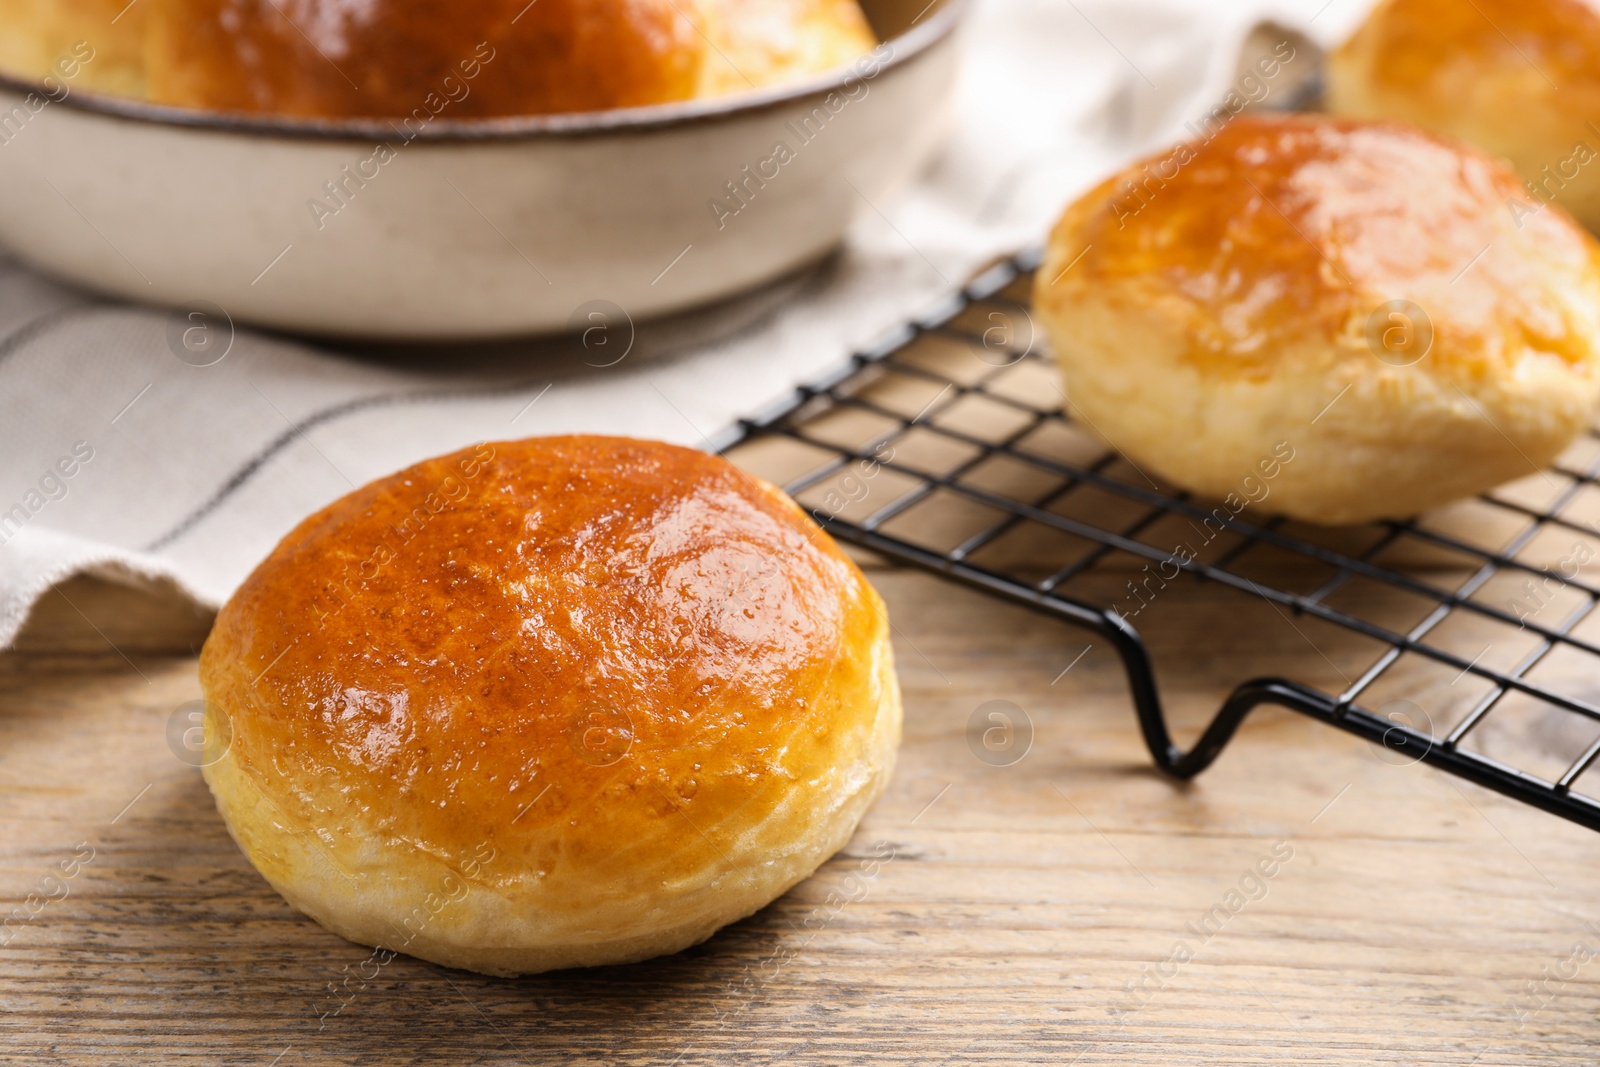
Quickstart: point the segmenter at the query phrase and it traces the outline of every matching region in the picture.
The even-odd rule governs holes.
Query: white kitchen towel
[[[1063,203],[1136,153],[1181,135],[1233,87],[1239,42],[1264,13],[1328,40],[1360,13],[1361,0],[1283,0],[1273,4],[1223,5],[1163,0],[978,0],[965,32],[966,59],[955,127],[945,147],[912,187],[857,222],[840,254],[818,268],[730,304],[659,323],[638,323],[632,351],[614,366],[591,367],[571,340],[422,351],[340,350],[239,330],[223,359],[202,367],[176,357],[168,313],[102,299],[46,280],[0,253],[0,649],[12,643],[33,603],[55,583],[81,572],[138,583],[212,607],[221,603],[284,533],[310,512],[369,480],[426,457],[482,440],[576,431],[621,433],[700,446],[738,415],[755,410],[936,301],[991,258],[1039,241]]]

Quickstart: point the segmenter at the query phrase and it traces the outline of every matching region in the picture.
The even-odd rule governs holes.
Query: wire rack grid
[[[941,307],[719,437],[716,450],[783,485],[834,537],[1022,604],[1103,636],[1120,656],[1143,737],[1159,770],[1178,778],[1191,778],[1213,763],[1252,709],[1278,704],[1365,738],[1404,761],[1419,761],[1599,831],[1600,802],[1576,788],[1600,755],[1600,589],[1584,578],[1581,564],[1600,555],[1600,441],[1592,432],[1552,468],[1437,516],[1339,529],[1304,526],[1246,508],[1237,513],[1156,482],[1066,418],[1052,362],[1033,332],[1028,293],[1040,253],[1033,250],[989,268]],[[1262,676],[1239,682],[1187,751],[1173,742],[1147,643],[1131,620],[1182,576],[1179,572],[1238,591],[1299,628],[1301,619],[1354,639],[1354,657],[1336,692],[1289,678]],[[1124,585],[1108,604],[1103,579],[1085,596],[1085,579],[1114,570]]]

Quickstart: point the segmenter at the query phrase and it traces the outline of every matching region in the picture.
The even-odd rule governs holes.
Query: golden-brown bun
[[[1517,196],[1534,205],[1554,199],[1592,230],[1600,227],[1600,29],[1600,10],[1583,0],[1383,0],[1354,36],[1328,58],[1327,103],[1332,112],[1355,117],[1401,120],[1468,141],[1510,160],[1531,188]]]
[[[333,0],[138,0],[139,21],[118,20],[124,51],[130,38],[138,58],[137,93],[154,102],[183,107],[315,117],[472,118],[589,111],[664,103],[770,86],[833,68],[871,50],[876,43],[856,0],[536,0],[374,0],[356,5]],[[0,14],[11,13],[0,55],[0,68],[36,77],[62,40],[99,40],[110,23],[98,0],[0,0]]]
[[[361,488],[304,521],[279,544],[222,609],[200,660],[212,737],[231,724],[231,748],[205,772],[232,835],[268,881],[294,905],[343,937],[443,964],[503,975],[637,960],[686,948],[774,899],[843,846],[891,773],[902,716],[883,606],[857,567],[783,494],[705,453],[642,440],[573,436],[494,443],[425,462]]]
[[[1340,120],[1240,116],[1214,134],[1134,165],[1074,202],[1055,229],[1035,283],[1035,304],[1064,371],[1071,411],[1140,466],[1182,487],[1231,502],[1251,498],[1264,510],[1325,524],[1406,516],[1524,475],[1553,459],[1586,424],[1600,389],[1600,246],[1557,207],[1516,220],[1504,204],[1520,187],[1509,167],[1475,150],[1403,126]]]

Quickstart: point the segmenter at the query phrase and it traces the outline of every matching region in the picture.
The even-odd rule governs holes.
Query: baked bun
[[[136,37],[141,66],[134,95],[173,106],[309,117],[476,118],[602,110],[679,101],[775,85],[839,66],[871,50],[876,42],[855,0],[490,0],[194,0],[139,0],[139,20],[117,32]],[[89,1],[0,0],[0,15],[10,13],[10,70],[36,77],[65,40],[98,40],[109,20]]]
[[[857,567],[784,495],[711,455],[664,444],[608,437],[569,436],[496,443],[430,460],[361,488],[304,521],[279,544],[222,609],[200,659],[209,737],[231,737],[231,747],[205,773],[232,836],[266,879],[296,907],[349,940],[498,976],[633,961],[680,950],[766,905],[841,848],[891,775],[902,717],[884,607]]]
[[[1549,462],[1585,427],[1600,389],[1600,246],[1557,207],[1517,219],[1505,207],[1521,186],[1508,167],[1480,152],[1404,126],[1341,120],[1239,116],[1213,133],[1136,164],[1071,204],[1054,231],[1034,285],[1037,311],[1064,370],[1070,411],[1142,468],[1202,495],[1314,522],[1336,524],[1406,516],[1522,476]]]
[[[1353,37],[1328,57],[1327,105],[1334,113],[1356,117],[1402,120],[1474,143],[1510,160],[1530,186],[1517,196],[1535,205],[1554,199],[1592,230],[1600,227],[1600,100],[1600,10],[1582,0],[1386,0],[1378,5]]]

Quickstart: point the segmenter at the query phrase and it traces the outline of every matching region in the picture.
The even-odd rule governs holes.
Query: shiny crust
[[[1509,159],[1532,188],[1524,197],[1534,203],[1554,199],[1591,229],[1600,228],[1600,74],[1600,10],[1579,0],[1387,0],[1378,4],[1352,38],[1330,55],[1327,67],[1328,107],[1335,113],[1355,117],[1402,120],[1473,143]],[[1578,144],[1587,145],[1586,160],[1573,158]]]
[[[1340,120],[1240,116],[1213,134],[1136,164],[1074,202],[1055,229],[1036,281],[1036,306],[1064,370],[1073,411],[1141,466],[1185,488],[1225,499],[1286,445],[1295,457],[1275,473],[1262,509],[1329,524],[1408,515],[1522,475],[1551,460],[1586,423],[1600,389],[1600,247],[1556,207],[1519,218],[1506,209],[1521,184],[1505,165],[1473,150],[1400,126]],[[1382,351],[1390,313],[1382,307],[1395,298],[1414,302],[1432,324],[1432,349],[1408,366],[1409,353]]]
[[[200,661],[210,717],[231,724],[232,748],[205,772],[232,834],[265,877],[297,907],[352,940],[497,975],[629,961],[683,948],[768,903],[842,846],[890,774],[901,721],[883,606],[858,569],[785,496],[712,456],[675,446],[616,438],[559,437],[490,444],[423,463],[360,489],[306,520],[283,540],[223,608]]]
[[[119,29],[119,48],[138,57],[137,77],[103,86],[171,106],[320,118],[385,117],[426,123],[434,114],[459,119],[595,111],[672,102],[772,85],[828,70],[872,49],[875,41],[855,0],[538,0],[381,0],[355,5],[306,0],[139,0],[139,20]],[[35,77],[58,40],[78,32],[97,42],[107,21],[89,0],[70,0],[60,12],[41,0],[0,0],[0,13],[12,13],[7,43],[0,45],[0,69]]]

